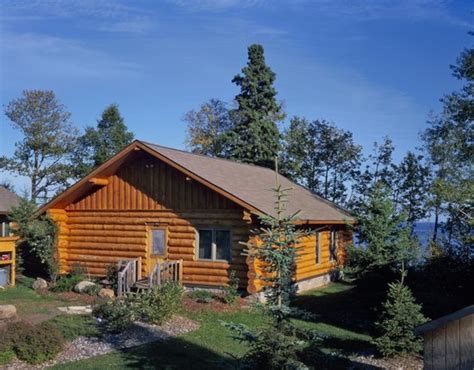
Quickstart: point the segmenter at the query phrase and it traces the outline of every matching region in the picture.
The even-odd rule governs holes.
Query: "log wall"
[[[222,285],[228,282],[228,269],[235,270],[244,287],[247,282],[247,266],[241,252],[243,248],[239,242],[248,240],[250,227],[244,219],[245,215],[242,208],[219,194],[190,179],[171,167],[145,154],[139,154],[133,161],[125,164],[113,175],[108,178],[107,186],[99,186],[64,209],[54,209],[47,211],[59,226],[59,236],[57,241],[61,272],[66,273],[76,264],[86,267],[89,273],[95,275],[105,275],[107,265],[115,263],[120,259],[143,257],[143,274],[147,274],[147,225],[167,226],[168,232],[167,257],[170,260],[184,260],[183,277],[184,283],[204,285]],[[230,262],[202,260],[198,260],[196,254],[196,228],[214,226],[230,230],[232,237],[232,258]]]

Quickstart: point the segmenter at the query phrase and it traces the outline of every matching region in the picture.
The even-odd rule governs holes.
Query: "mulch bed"
[[[115,350],[128,348],[181,335],[199,329],[199,323],[191,319],[176,315],[174,315],[168,322],[161,326],[152,325],[144,323],[138,322],[131,328],[123,333],[119,334],[105,334],[101,337],[79,337],[67,344],[65,349],[53,360],[47,362],[36,366],[25,363],[16,359],[14,362],[4,367],[0,366],[0,370],[35,369],[44,369],[58,364],[80,360],[109,353]]]

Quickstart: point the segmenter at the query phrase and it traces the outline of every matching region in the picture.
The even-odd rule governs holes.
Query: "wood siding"
[[[424,368],[427,370],[439,370],[443,369],[464,370],[472,370],[474,367],[474,315],[470,315],[453,321],[444,326],[428,332],[424,334]]]
[[[67,206],[65,210],[49,209],[49,214],[59,225],[58,251],[62,272],[68,272],[76,264],[86,267],[89,273],[95,275],[105,275],[107,265],[114,263],[121,259],[143,257],[143,273],[147,274],[147,225],[155,225],[166,226],[168,230],[167,256],[169,260],[184,260],[183,283],[205,285],[223,285],[228,282],[228,269],[234,270],[245,288],[247,279],[245,257],[241,256],[242,246],[239,242],[249,240],[249,226],[245,220],[243,209],[217,193],[212,191],[158,160],[141,153],[121,167],[116,173],[108,178],[108,184],[89,193]],[[230,262],[202,260],[198,260],[196,254],[196,230],[203,226],[214,226],[231,230],[232,239],[232,258]]]

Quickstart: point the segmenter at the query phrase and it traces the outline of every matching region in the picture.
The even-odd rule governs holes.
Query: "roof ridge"
[[[271,171],[274,174],[274,170],[270,169],[270,168],[248,163],[239,162],[231,159],[222,158],[218,157],[213,157],[203,154],[199,153],[195,153],[185,150],[169,147],[140,140],[136,140],[145,145],[157,147],[175,151],[208,159],[215,160],[225,161],[225,162],[239,165],[248,166],[255,169]],[[317,194],[305,186],[294,181],[285,176],[278,172],[278,175],[290,182],[293,185],[299,187],[308,192],[314,197],[339,211],[341,211],[349,217],[353,217],[348,210],[341,206],[327,199],[322,196]]]
[[[206,159],[218,160],[227,162],[239,165],[248,166],[252,168],[262,169],[274,172],[272,171],[275,171],[270,168],[254,164],[236,161],[236,160],[218,157],[214,157],[207,155],[199,153],[195,153],[190,151],[175,148],[152,143],[140,140],[136,140],[139,141],[139,142],[148,146],[153,146],[176,151],[183,153],[201,157],[208,158]]]

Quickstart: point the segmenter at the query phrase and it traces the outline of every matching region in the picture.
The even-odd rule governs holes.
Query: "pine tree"
[[[276,100],[277,93],[273,85],[277,75],[265,64],[264,50],[262,46],[254,44],[248,48],[248,65],[242,69],[242,75],[236,75],[231,81],[242,89],[235,99],[238,105],[237,109],[231,112],[235,125],[223,136],[224,152],[225,157],[247,163],[251,163],[269,167],[273,167],[273,159],[277,156],[280,145],[280,136],[277,123],[285,117],[280,104]]]
[[[97,123],[97,128],[87,127],[83,136],[79,137],[77,149],[74,156],[75,178],[82,178],[95,168],[103,163],[128,145],[134,138],[133,133],[128,131],[117,105],[112,104],[103,111],[101,118]]]
[[[383,313],[382,320],[377,323],[377,328],[381,334],[374,342],[379,352],[383,355],[389,357],[393,356],[419,352],[422,350],[423,343],[421,338],[416,336],[415,332],[415,328],[427,321],[421,312],[421,307],[415,300],[410,289],[404,285],[402,281],[389,284],[389,288],[387,301],[383,304]]]

